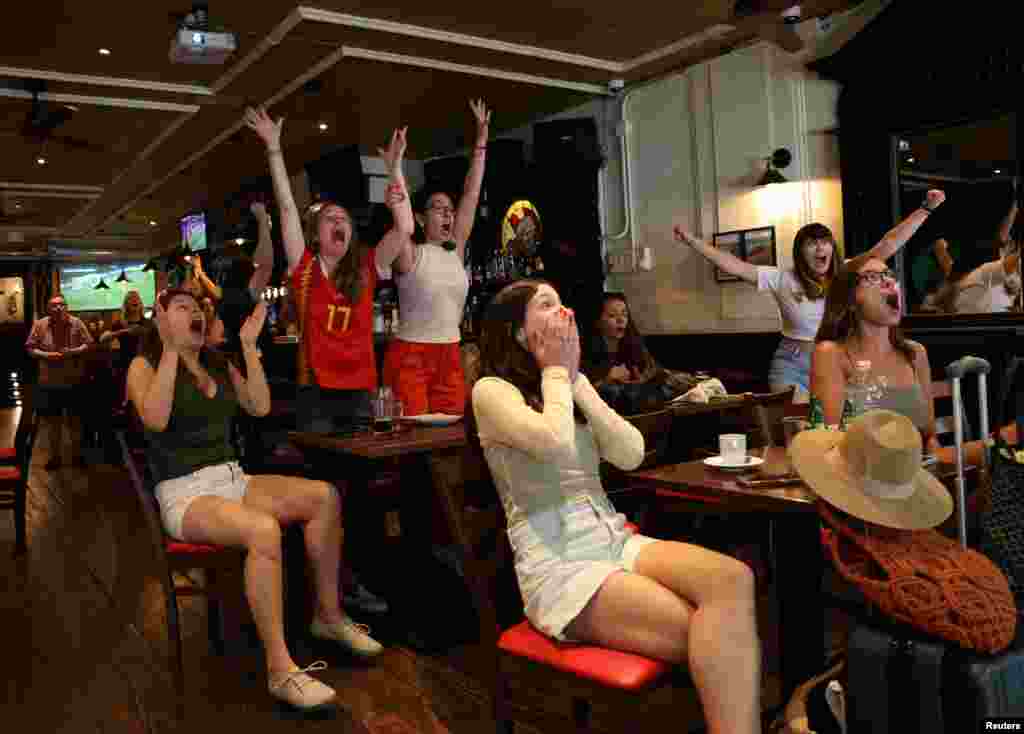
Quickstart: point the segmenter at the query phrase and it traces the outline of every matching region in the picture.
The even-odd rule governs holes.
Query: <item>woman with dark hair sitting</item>
[[[687,665],[700,694],[710,734],[760,732],[761,653],[756,628],[753,575],[745,564],[699,547],[642,536],[625,528],[625,517],[614,510],[599,480],[599,463],[603,459],[627,471],[639,465],[644,455],[643,435],[603,401],[579,369],[580,347],[574,317],[548,283],[521,280],[499,291],[486,311],[480,337],[481,376],[472,389],[472,409],[468,414],[470,439],[479,441],[503,504],[526,616],[537,629],[557,640],[587,642]]]
[[[791,267],[757,266],[697,238],[681,227],[673,228],[676,239],[689,245],[705,258],[722,270],[772,293],[778,305],[782,323],[782,339],[773,357],[769,371],[769,382],[771,391],[780,391],[795,385],[794,402],[807,402],[810,389],[810,363],[815,337],[824,312],[825,295],[842,262],[842,251],[830,229],[819,222],[802,226],[794,238]],[[929,190],[922,205],[890,230],[868,253],[883,262],[895,254],[918,230],[933,210],[945,200],[945,194],[938,190]]]
[[[811,382],[812,402],[819,403],[824,426],[840,426],[843,419],[846,386],[860,361],[869,361],[871,375],[885,385],[874,407],[888,409],[909,417],[921,432],[927,453],[935,453],[939,447],[935,434],[934,404],[931,395],[931,370],[925,346],[905,338],[898,327],[901,317],[902,295],[896,276],[881,260],[868,253],[852,259],[839,270],[828,291],[824,316],[817,335],[812,360]],[[812,415],[818,412],[812,404]]]
[[[664,384],[665,372],[655,361],[647,350],[642,337],[633,322],[625,296],[620,293],[608,292],[602,297],[601,310],[593,325],[583,359],[582,369],[602,397],[617,410],[628,413],[640,412],[674,397],[674,390]]]
[[[206,321],[200,306],[190,291],[177,289],[162,292],[154,305],[154,327],[145,334],[139,355],[130,363],[127,392],[145,430],[149,462],[156,476],[155,492],[166,533],[179,540],[244,548],[247,552],[245,563],[245,591],[264,648],[271,695],[300,709],[320,708],[333,702],[335,691],[307,674],[325,667],[322,663],[301,670],[291,655],[284,640],[281,549],[282,525],[301,522],[317,585],[317,607],[310,633],[358,651],[359,639],[339,605],[338,582],[342,530],[339,495],[330,484],[300,478],[245,474],[240,468],[229,438],[229,423],[240,407],[250,415],[265,416],[270,410],[270,393],[254,343],[267,313],[265,305],[260,302],[241,329],[242,360],[240,369],[223,356],[205,349]]]

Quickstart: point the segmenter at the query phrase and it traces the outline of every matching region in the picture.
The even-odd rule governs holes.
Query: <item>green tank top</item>
[[[927,431],[929,419],[929,406],[925,400],[923,392],[917,382],[908,386],[900,387],[886,387],[876,407],[893,411],[909,418],[921,432]],[[809,420],[811,428],[825,428],[822,406],[820,400],[812,394],[810,401]],[[852,415],[852,407],[848,400],[844,400],[842,415],[838,430],[845,430]]]
[[[239,408],[236,394],[226,372],[206,368],[217,385],[217,391],[213,398],[208,398],[200,393],[192,378],[184,368],[180,368],[175,381],[174,400],[167,428],[160,432],[146,430],[147,454],[157,482],[186,475],[203,467],[236,460],[237,456],[230,439],[230,425]]]

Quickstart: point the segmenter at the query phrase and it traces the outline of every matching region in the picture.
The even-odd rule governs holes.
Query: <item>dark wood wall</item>
[[[894,2],[834,55],[813,63],[811,69],[842,84],[838,109],[845,244],[850,256],[866,251],[895,223],[898,214],[894,190],[895,138],[897,134],[1017,112],[1021,106],[1019,90],[1024,78],[1024,53],[1018,28],[1004,14],[1009,6],[993,3],[972,5]]]

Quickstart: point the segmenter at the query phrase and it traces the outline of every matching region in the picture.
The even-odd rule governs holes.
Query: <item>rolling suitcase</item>
[[[983,655],[919,632],[876,614],[852,623],[847,652],[847,734],[934,734],[979,731],[983,718],[1024,716],[1024,647],[1019,623],[1017,637],[1008,649],[995,656]],[[978,374],[979,411],[981,435],[988,436],[988,418],[986,377],[991,365],[985,360],[968,356],[948,365],[945,372],[952,382],[957,473],[955,502],[960,543],[967,546],[967,526],[963,461],[963,419],[961,397],[961,380],[967,375]]]

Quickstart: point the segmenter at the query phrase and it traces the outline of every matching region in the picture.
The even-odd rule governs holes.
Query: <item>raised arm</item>
[[[388,149],[377,149],[387,167],[390,179],[386,196],[386,203],[393,216],[393,225],[378,244],[376,255],[376,262],[379,268],[394,266],[399,273],[409,272],[413,266],[413,246],[412,239],[415,229],[415,225],[410,198],[402,168],[402,163],[406,146],[406,127],[394,130]]]
[[[179,351],[170,338],[170,330],[166,314],[158,299],[155,300],[153,319],[160,334],[163,345],[162,355],[156,370],[141,356],[135,357],[129,367],[127,378],[127,390],[128,396],[141,420],[147,429],[158,432],[166,430],[173,406],[175,382],[179,363]]]
[[[242,376],[239,370],[229,362],[228,367],[229,375],[242,407],[248,414],[259,417],[267,415],[271,407],[271,396],[265,373],[257,349],[256,342],[265,320],[267,311],[265,302],[259,301],[239,331],[243,357],[246,368],[246,377]]]
[[[300,216],[295,202],[283,156],[280,139],[284,118],[280,118],[275,122],[271,120],[264,108],[247,108],[244,119],[246,125],[255,131],[265,144],[276,200],[280,214],[282,237],[287,258],[289,272],[300,262],[305,249],[305,245]]]
[[[1006,246],[1010,244],[1010,239],[1011,231],[1018,213],[1018,202],[1017,200],[1018,192],[1017,188],[1018,184],[1016,177],[1013,182],[1013,198],[1009,210],[1001,222],[997,232],[997,237],[998,241],[1001,246]]]
[[[730,274],[753,284],[757,284],[757,268],[753,264],[745,262],[730,253],[715,247],[704,241],[694,236],[688,231],[677,225],[673,229],[673,233],[677,241],[686,243],[705,258],[721,269]]]
[[[247,285],[252,293],[259,293],[268,285],[272,276],[274,264],[274,259],[270,217],[264,204],[258,201],[251,204],[250,209],[255,216],[258,224],[258,243],[253,255],[253,262],[255,269]]]
[[[219,302],[223,296],[222,289],[208,277],[203,267],[201,258],[198,256],[193,256],[191,260],[193,268],[193,275],[199,284],[205,294],[210,296]]]
[[[475,117],[477,130],[475,146],[471,156],[471,162],[460,198],[455,218],[453,232],[459,257],[464,260],[466,243],[470,236],[475,219],[486,163],[486,151],[491,113],[482,100],[470,100],[469,104]]]
[[[886,233],[883,238],[867,253],[872,257],[885,261],[891,257],[912,237],[936,208],[944,202],[945,194],[940,190],[931,189],[927,192],[924,203]]]

